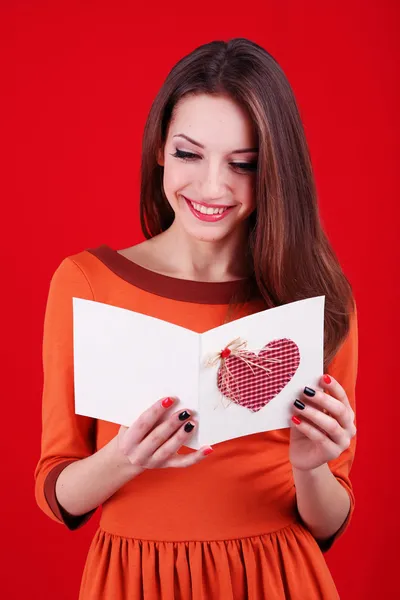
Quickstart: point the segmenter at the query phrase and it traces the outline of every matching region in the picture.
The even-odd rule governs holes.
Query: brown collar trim
[[[107,245],[102,245],[94,249],[86,250],[96,257],[118,276],[124,280],[145,291],[164,297],[180,301],[202,304],[229,304],[233,297],[246,289],[251,283],[251,278],[225,282],[201,282],[176,278],[157,273],[136,264]]]

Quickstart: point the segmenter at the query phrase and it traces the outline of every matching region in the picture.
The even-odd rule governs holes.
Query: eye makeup
[[[250,162],[233,162],[229,163],[232,167],[232,168],[248,172],[252,172],[256,171],[257,167],[257,161]],[[198,159],[202,160],[198,155],[185,151],[179,150],[177,147],[175,153],[170,155],[186,162],[191,162]]]

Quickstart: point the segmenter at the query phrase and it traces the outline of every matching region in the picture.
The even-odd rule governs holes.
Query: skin
[[[255,209],[255,169],[246,167],[256,162],[258,141],[249,115],[229,97],[199,95],[185,97],[178,103],[168,130],[165,146],[159,149],[158,162],[164,169],[164,188],[166,196],[175,214],[175,220],[168,230],[149,240],[119,252],[135,263],[155,272],[183,279],[199,281],[229,281],[245,277],[250,269],[245,257],[249,217]],[[299,515],[316,538],[325,539],[333,535],[344,522],[351,505],[348,494],[331,472],[327,463],[342,454],[355,434],[354,415],[345,392],[339,382],[333,379],[327,384],[321,376],[320,388],[312,399],[303,394],[299,398],[306,405],[302,411],[293,406],[293,413],[301,422],[291,424],[289,455],[293,471]],[[204,459],[213,450],[207,446],[184,456],[176,453],[192,433],[186,432],[177,412],[171,412],[172,400],[166,408],[160,399],[128,428],[122,426],[116,438],[94,455],[71,464],[62,471],[57,481],[56,492],[60,504],[73,515],[83,514],[101,504],[124,484],[148,468],[187,467]],[[231,207],[226,217],[218,222],[205,222],[195,217],[184,198],[212,206]],[[185,159],[176,155],[177,151],[191,154]],[[192,414],[186,418],[196,427],[197,423]],[[242,149],[254,149],[250,152],[234,152]],[[202,146],[197,145],[181,135],[187,136]]]
[[[234,153],[235,150],[257,148],[257,137],[250,119],[246,112],[228,98],[202,95],[184,97],[177,106],[170,124],[164,148],[159,150],[158,163],[164,167],[164,191],[175,214],[175,220],[168,230],[149,240],[120,252],[128,258],[140,265],[160,273],[180,278],[201,281],[228,281],[246,277],[249,271],[244,252],[248,233],[248,218],[255,208],[254,183],[257,152]],[[204,223],[193,216],[183,197],[210,205],[220,205],[232,207],[228,216],[216,223]],[[194,155],[186,160],[172,155],[178,151]],[[204,149],[177,135],[183,134],[202,144]],[[253,166],[250,170],[243,167]]]
[[[354,422],[354,414],[345,391],[338,381],[329,375],[330,383],[325,382],[323,375],[318,383],[322,390],[315,389],[315,397],[311,398],[303,393],[298,397],[306,407],[302,410],[293,406],[294,414],[292,418],[289,453],[295,485],[298,510],[303,521],[316,539],[324,540],[329,538],[337,532],[345,520],[350,509],[350,499],[347,492],[330,470],[328,462],[340,456],[349,446],[356,433]]]

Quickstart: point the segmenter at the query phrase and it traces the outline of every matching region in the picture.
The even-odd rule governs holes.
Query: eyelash
[[[183,151],[176,149],[176,152],[172,156],[179,159],[183,160],[186,162],[190,162],[199,158],[196,154],[191,153]],[[255,171],[257,167],[257,162],[251,163],[229,163],[235,168],[247,172],[251,172]]]

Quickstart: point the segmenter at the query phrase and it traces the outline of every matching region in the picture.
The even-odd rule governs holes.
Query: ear
[[[157,153],[157,162],[160,166],[164,166],[164,148],[160,148]]]

